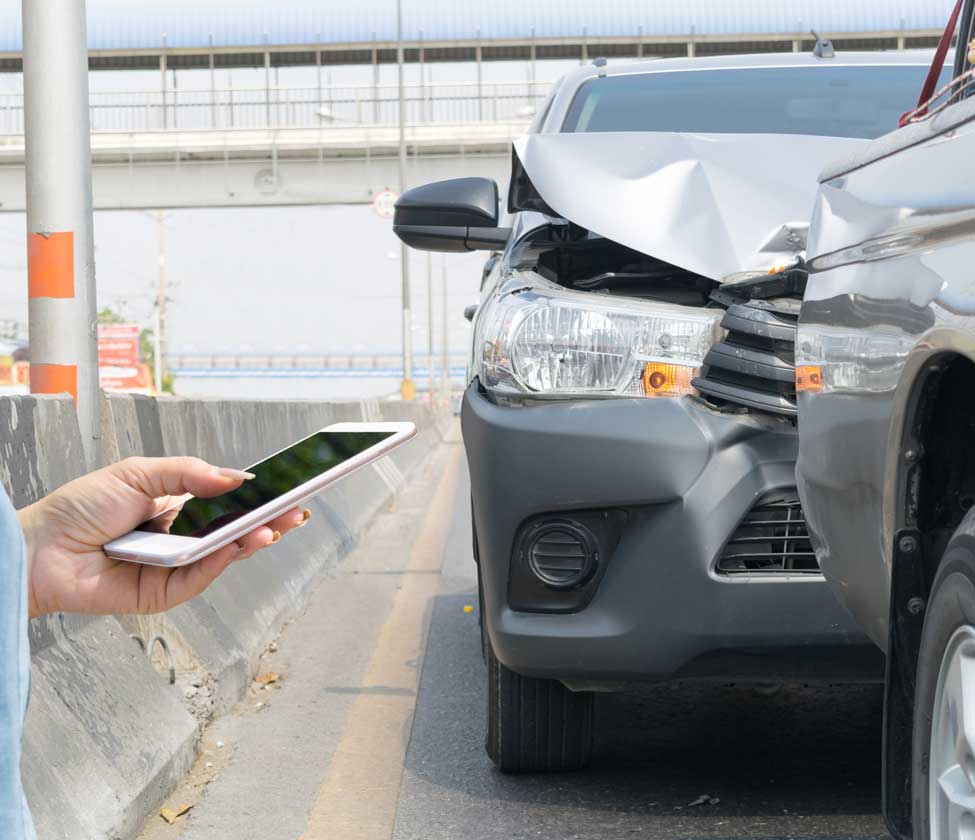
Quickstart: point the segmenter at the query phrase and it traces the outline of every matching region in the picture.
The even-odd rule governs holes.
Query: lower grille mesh
[[[795,493],[764,498],[751,509],[726,544],[718,560],[716,571],[724,575],[772,574],[818,574],[820,570],[808,534],[804,513]]]

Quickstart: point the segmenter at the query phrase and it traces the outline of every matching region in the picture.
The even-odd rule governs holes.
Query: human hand
[[[133,457],[78,478],[17,513],[26,539],[29,588],[29,612],[31,617],[58,611],[95,614],[154,613],[167,610],[199,594],[233,562],[249,557],[307,520],[309,513],[296,508],[196,562],[175,569],[110,559],[101,547],[175,504],[183,494],[209,498],[236,489],[249,475],[238,470],[215,467],[199,459],[186,457],[151,458]]]

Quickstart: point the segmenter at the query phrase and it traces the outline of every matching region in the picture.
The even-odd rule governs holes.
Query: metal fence
[[[91,128],[95,132],[260,128],[306,128],[324,125],[392,125],[398,122],[398,88],[394,85],[366,85],[342,87],[261,87],[184,90],[90,93]],[[524,82],[508,83],[438,83],[405,87],[405,121],[410,124],[521,120],[531,117],[550,89],[550,82]],[[0,99],[0,134],[23,134],[23,94],[1,94]]]
[[[376,371],[398,370],[402,360],[400,352],[380,353],[366,353],[346,352],[342,353],[282,352],[261,353],[257,352],[236,353],[190,352],[174,352],[166,355],[166,366],[170,371],[182,374],[201,373],[265,372],[270,371],[291,372],[298,371],[316,372],[325,371],[359,372],[366,374]],[[463,353],[449,353],[448,364],[451,368],[466,366],[467,356]],[[429,356],[424,353],[417,353],[414,358],[417,364],[426,365]],[[436,352],[432,358],[433,367],[439,367],[442,357]]]

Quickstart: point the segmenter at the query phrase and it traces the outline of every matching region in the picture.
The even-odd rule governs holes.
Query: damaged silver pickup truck
[[[944,49],[914,111],[904,117],[902,127],[882,137],[857,154],[831,163],[822,174],[809,236],[810,275],[802,307],[797,346],[801,442],[797,476],[817,557],[839,598],[887,655],[883,750],[883,811],[890,833],[899,840],[954,840],[975,837],[975,20],[975,0],[958,1],[942,41]],[[932,98],[934,74],[940,71],[957,23],[957,44],[947,86]]]
[[[822,165],[888,130],[912,102],[931,57],[923,54],[834,54],[826,41],[813,54],[685,59],[583,67],[561,81],[528,135],[515,143],[507,203],[511,226],[499,227],[497,185],[472,177],[418,187],[401,196],[393,228],[408,245],[426,250],[500,250],[475,317],[470,383],[463,400],[462,425],[470,473],[484,651],[488,667],[488,753],[502,771],[566,770],[584,766],[590,758],[594,692],[622,690],[644,682],[689,678],[741,681],[880,680],[883,658],[828,589],[816,564],[794,485],[797,447],[793,346],[806,269],[803,261],[807,226]]]

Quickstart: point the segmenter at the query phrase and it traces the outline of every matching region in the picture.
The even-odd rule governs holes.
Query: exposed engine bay
[[[723,137],[719,144],[697,135],[650,135],[642,145],[611,136],[531,136],[516,143],[507,209],[539,213],[546,222],[524,235],[507,255],[510,270],[530,271],[565,289],[686,307],[723,310],[722,336],[708,351],[692,384],[698,395],[719,411],[766,413],[795,421],[796,409],[794,344],[799,311],[808,273],[805,264],[806,224],[780,220],[808,217],[817,166],[843,146],[860,142],[825,138],[800,138],[815,154],[804,157],[803,173],[795,173],[795,160],[780,143],[765,143],[768,160],[756,160],[754,149]],[[577,173],[586,154],[596,155],[598,178],[581,190],[575,179],[555,179],[553,160]],[[620,210],[649,188],[654,196],[643,223]],[[762,174],[754,180],[768,189],[768,199],[755,204],[755,189],[746,188],[744,173],[752,169]],[[613,237],[584,226],[581,220],[615,230]],[[616,207],[603,207],[615,187]],[[742,201],[735,201],[735,189],[742,190]],[[574,215],[558,212],[569,205]],[[692,238],[706,230],[711,236]]]
[[[594,234],[572,223],[547,225],[531,232],[512,250],[509,260],[512,268],[534,270],[545,279],[569,289],[605,293],[688,306],[708,306],[712,292],[720,286],[717,282]]]

